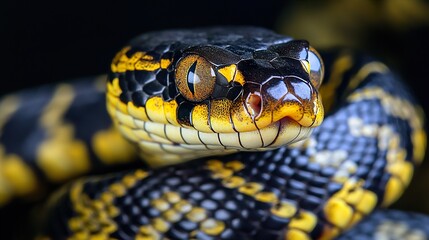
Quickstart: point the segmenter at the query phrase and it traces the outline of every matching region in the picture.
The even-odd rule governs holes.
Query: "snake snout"
[[[316,88],[307,80],[294,76],[287,76],[280,81],[276,81],[273,83],[267,85],[266,94],[268,98],[272,98],[275,105],[272,106],[273,117],[273,121],[278,121],[286,117],[290,118],[297,122],[302,126],[307,127],[314,127],[320,125],[323,119],[324,115],[323,107],[320,96]]]
[[[302,126],[309,127],[318,126],[321,122],[323,118],[323,107],[317,89],[308,81],[295,76],[288,76],[284,77],[278,76],[273,76],[261,84],[251,83],[246,84],[243,98],[246,112],[261,129],[271,123],[279,121],[286,118],[293,120]]]

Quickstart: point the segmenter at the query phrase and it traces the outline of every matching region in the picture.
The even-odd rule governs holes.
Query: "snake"
[[[389,236],[413,239],[426,239],[429,235],[429,217],[422,214],[382,209],[390,206],[400,197],[409,184],[415,168],[422,163],[426,147],[424,113],[406,83],[383,62],[372,56],[348,49],[336,49],[318,52],[307,40],[296,39],[260,27],[244,26],[221,26],[203,28],[163,30],[145,33],[132,39],[113,56],[108,74],[23,91],[3,97],[0,102],[0,202],[2,206],[19,199],[38,196],[55,189],[45,201],[37,222],[40,226],[36,239],[333,239],[385,239]]]

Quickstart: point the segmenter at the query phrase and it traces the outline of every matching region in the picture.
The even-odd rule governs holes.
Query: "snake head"
[[[115,89],[116,99],[108,97],[108,110],[126,137],[139,145],[144,157],[154,165],[165,165],[209,155],[224,154],[239,151],[268,150],[292,143],[306,138],[314,127],[319,126],[323,118],[323,109],[318,90],[323,78],[323,63],[319,55],[306,41],[294,40],[278,35],[279,39],[268,38],[266,43],[263,37],[238,37],[232,33],[216,32],[211,43],[209,38],[194,40],[204,34],[194,34],[179,43],[173,42],[160,53],[155,54],[141,51],[142,46],[127,48],[114,59],[108,89]],[[158,38],[163,39],[162,33],[158,33]],[[146,35],[145,42],[152,42]],[[167,37],[174,36],[170,31]],[[222,34],[228,35],[222,39]],[[187,33],[180,32],[183,36]]]
[[[287,144],[293,141],[297,141],[307,136],[307,132],[313,127],[320,125],[323,118],[323,107],[317,90],[323,81],[323,63],[318,53],[310,47],[307,41],[296,40],[274,45],[268,48],[254,51],[251,56],[243,57],[215,46],[200,46],[186,50],[176,66],[176,83],[180,94],[188,101],[193,102],[198,108],[193,110],[204,112],[190,118],[194,122],[182,121],[182,123],[203,132],[228,133],[237,132],[241,133],[278,128],[279,137],[286,136],[294,139],[278,141],[275,146]],[[266,139],[262,139],[261,147],[273,146],[273,141]],[[240,140],[246,143],[246,138]]]

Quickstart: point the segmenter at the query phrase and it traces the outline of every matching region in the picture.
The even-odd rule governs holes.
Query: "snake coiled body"
[[[408,88],[382,63],[375,59],[350,52],[317,53],[306,41],[295,40],[260,28],[242,27],[163,31],[144,34],[131,41],[113,60],[107,83],[106,99],[99,99],[103,92],[93,93],[92,106],[84,112],[86,116],[100,116],[98,127],[83,133],[78,125],[74,130],[81,145],[75,142],[72,152],[86,145],[89,151],[76,157],[90,156],[74,165],[74,171],[59,172],[51,157],[46,157],[40,149],[23,157],[35,172],[32,178],[60,182],[108,166],[123,165],[132,159],[132,148],[117,136],[102,113],[91,115],[93,107],[105,104],[115,126],[125,138],[132,142],[148,165],[79,179],[69,184],[51,200],[41,235],[54,239],[262,239],[332,239],[358,223],[380,206],[389,206],[400,196],[409,183],[415,166],[422,160],[425,149],[425,133],[422,113]],[[91,122],[80,113],[70,114],[61,123],[78,122],[87,129]],[[6,123],[1,140],[7,152],[19,153],[8,145],[9,132],[18,127]],[[86,86],[80,93],[91,93]],[[73,164],[73,156],[65,160]],[[67,135],[58,133],[58,140]],[[62,124],[54,132],[65,128]]]

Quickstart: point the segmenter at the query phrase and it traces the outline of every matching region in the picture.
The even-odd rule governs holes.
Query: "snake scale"
[[[257,27],[212,27],[214,28],[169,30],[146,33],[133,39],[113,58],[106,86],[105,77],[97,77],[29,90],[3,97],[0,103],[0,202],[4,205],[13,200],[35,194],[48,185],[59,185],[68,182],[49,199],[40,221],[39,239],[332,239],[337,238],[382,239],[394,236],[404,239],[426,239],[429,235],[429,218],[418,214],[376,209],[389,206],[398,199],[409,183],[415,167],[422,161],[426,146],[423,112],[407,87],[386,65],[374,58],[348,50],[339,50],[319,53],[304,40],[297,40]]]

